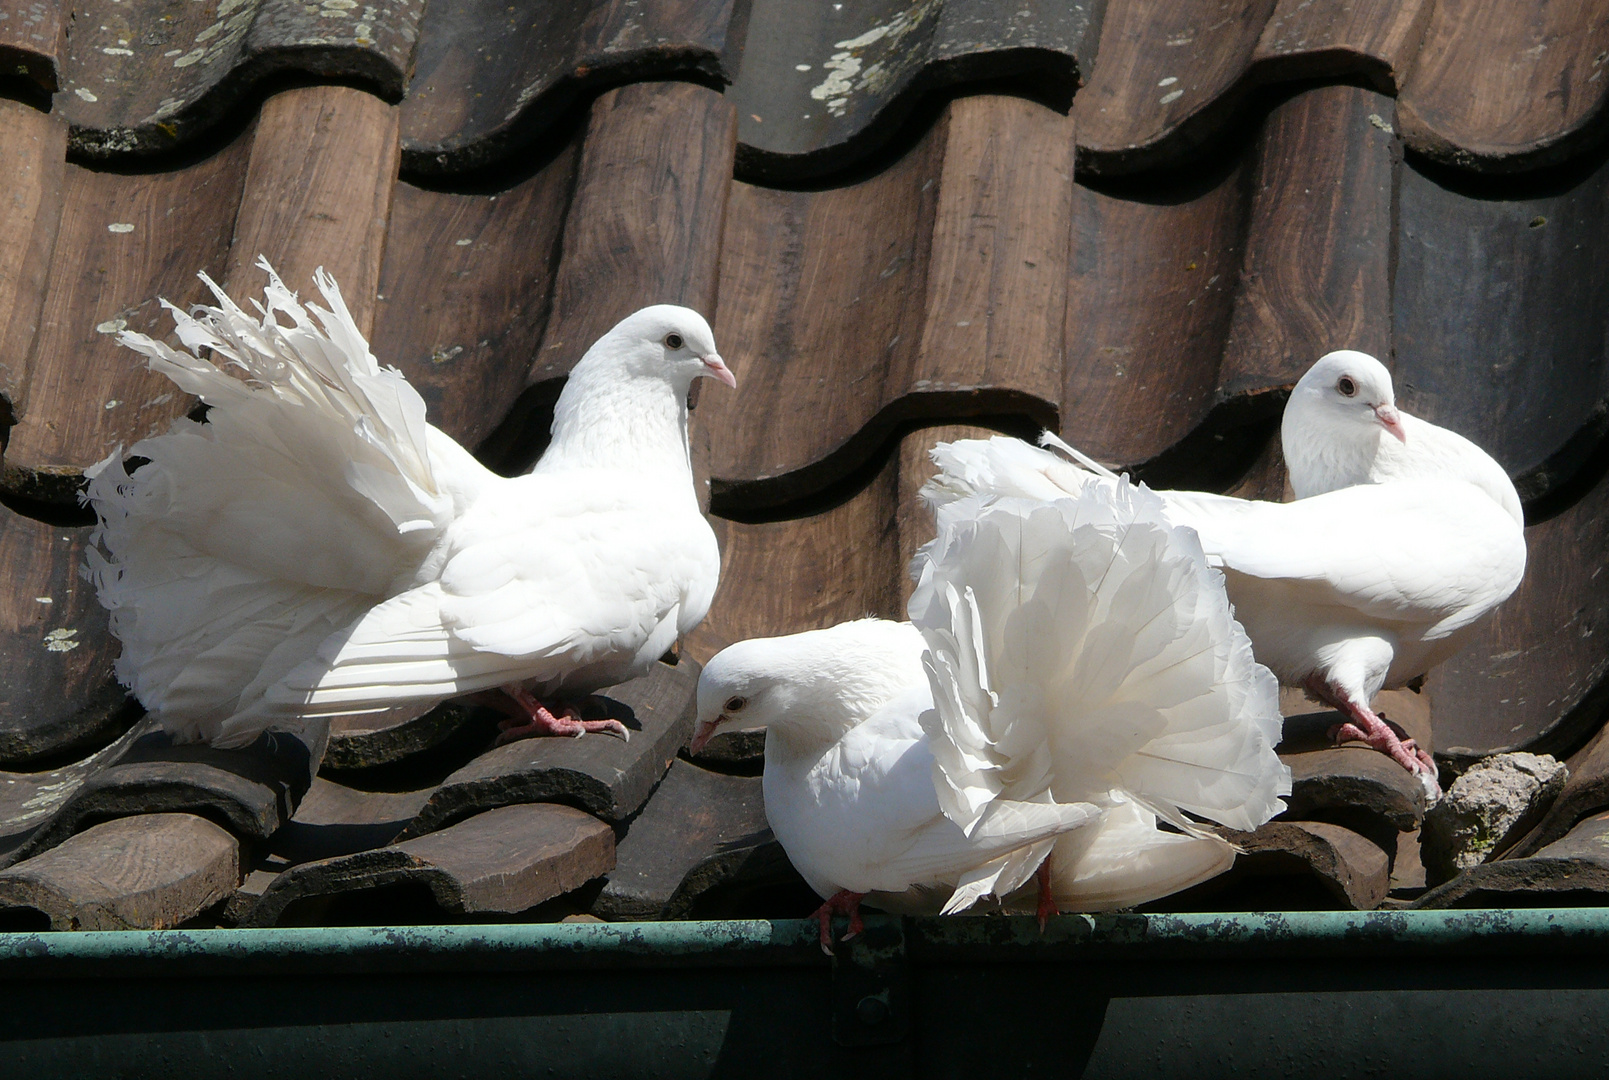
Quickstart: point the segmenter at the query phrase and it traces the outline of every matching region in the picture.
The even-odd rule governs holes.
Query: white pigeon
[[[616,721],[583,721],[570,706],[556,714],[538,699],[579,696],[640,674],[707,613],[720,571],[716,540],[697,504],[688,451],[686,397],[693,380],[706,375],[735,386],[704,319],[686,308],[655,305],[632,314],[592,346],[574,368],[555,408],[551,445],[530,474],[504,479],[427,421],[425,403],[398,371],[378,365],[329,276],[314,274],[329,310],[300,303],[263,261],[270,278],[259,320],[245,314],[203,273],[220,306],[172,312],[188,355],[143,335],[125,332],[118,340],[147,357],[150,366],[211,407],[203,423],[185,419],[132,447],[133,469],[120,451],[90,470],[87,498],[100,519],[87,569],[123,648],[116,674],[176,739],[239,748],[267,730],[305,731],[325,718],[499,688],[507,693],[505,737],[626,730]],[[203,349],[240,370],[239,379],[203,359]]]
[[[1209,878],[1231,865],[1234,848],[1187,817],[1186,812],[1250,830],[1280,810],[1291,779],[1271,748],[1279,732],[1277,684],[1251,657],[1250,646],[1191,533],[1167,526],[1155,497],[1125,486],[1043,504],[1007,500],[949,508],[937,539],[918,556],[922,578],[910,608],[915,625],[869,619],[790,636],[739,642],[711,658],[700,679],[695,749],[726,724],[767,725],[764,801],[774,833],[803,877],[826,901],[816,913],[826,949],[831,915],[849,913],[854,934],[862,896],[891,911],[961,911],[991,893],[1013,905],[1033,903],[1025,884],[1038,874],[1038,910],[1114,908],[1150,900]]]
[[[1161,492],[1169,521],[1195,529],[1211,561],[1223,569],[1230,597],[1261,661],[1287,685],[1299,686],[1348,718],[1331,732],[1336,739],[1362,739],[1419,776],[1430,799],[1439,795],[1433,761],[1410,740],[1402,740],[1369,706],[1380,689],[1401,687],[1460,650],[1478,622],[1518,588],[1527,554],[1519,499],[1503,468],[1466,438],[1397,410],[1387,369],[1368,355],[1344,350],[1326,355],[1296,384],[1284,414],[1281,438],[1296,502],[1279,504],[1196,492]],[[1074,458],[1074,462],[1014,439],[969,440],[939,446],[932,454],[941,471],[922,491],[932,505],[989,494],[1051,501],[1094,485],[1120,484],[1116,475],[1047,433],[1044,439]]]

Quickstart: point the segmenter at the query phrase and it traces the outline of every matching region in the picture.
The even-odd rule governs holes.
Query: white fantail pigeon
[[[727,723],[767,725],[764,789],[767,817],[790,859],[826,903],[816,912],[827,948],[831,914],[848,913],[855,933],[861,897],[891,911],[961,911],[992,893],[1013,907],[1034,902],[1025,885],[1038,874],[1038,912],[1119,908],[1162,896],[1215,875],[1231,865],[1234,849],[1187,814],[1250,830],[1281,810],[1291,777],[1272,749],[1279,730],[1276,681],[1259,665],[1192,533],[1167,525],[1156,497],[1124,485],[1050,503],[972,500],[945,508],[937,537],[916,559],[921,581],[909,607],[915,625],[868,619],[786,637],[738,642],[713,658],[700,677],[696,747]]]
[[[1251,637],[1258,658],[1286,684],[1301,687],[1348,718],[1331,736],[1365,741],[1419,775],[1431,799],[1439,795],[1433,761],[1409,740],[1402,740],[1369,706],[1380,689],[1401,687],[1460,650],[1477,623],[1517,589],[1527,558],[1518,493],[1499,464],[1462,436],[1397,410],[1388,371],[1368,355],[1347,350],[1326,355],[1297,382],[1283,416],[1282,443],[1296,502],[1276,503],[1194,492],[1162,491],[1168,521],[1195,529],[1212,564],[1222,568],[1237,616]],[[1044,439],[1073,458],[1074,462],[1014,439],[971,440],[942,445],[933,452],[941,473],[922,492],[933,506],[986,494],[1052,501],[1087,487],[1122,483],[1114,474],[1049,434]]]
[[[641,674],[707,613],[720,571],[716,539],[697,506],[688,450],[686,400],[692,380],[706,375],[735,386],[704,319],[684,307],[656,306],[637,311],[596,342],[574,368],[555,408],[551,445],[530,474],[497,476],[427,420],[425,403],[398,371],[378,365],[331,279],[320,270],[314,278],[330,309],[301,304],[263,261],[270,278],[259,320],[244,313],[204,274],[220,306],[173,313],[186,353],[127,331],[118,339],[210,409],[203,423],[185,419],[90,469],[87,494],[100,522],[87,570],[123,646],[116,674],[176,739],[238,748],[267,730],[301,731],[325,718],[499,688],[507,693],[505,736],[625,729],[615,721],[584,721],[568,706],[556,714],[539,699],[572,698]],[[202,357],[204,349],[241,371],[238,379]]]

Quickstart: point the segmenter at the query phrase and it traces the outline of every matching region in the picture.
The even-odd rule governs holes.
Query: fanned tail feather
[[[1013,497],[1046,502],[1079,494],[1086,484],[1098,479],[1116,480],[1116,474],[1046,431],[1040,441],[1064,451],[1074,462],[1014,438],[998,436],[987,439],[961,440],[936,445],[929,454],[940,471],[919,490],[920,497],[936,512],[962,499],[986,497]]]
[[[1190,835],[1165,832],[1156,828],[1156,818],[1137,803],[1126,801],[1107,809],[1099,825],[1058,839],[1052,850],[1051,889],[1058,907],[1063,910],[1096,912],[1130,907],[1168,896],[1217,876],[1232,865],[1237,849],[1216,834]],[[1007,910],[1035,910],[1035,890],[1025,889],[1004,899]]]
[[[1059,837],[1080,834],[1099,826],[1105,811],[1089,803],[1056,804],[1051,802],[1025,803],[997,799],[984,810],[969,836],[969,852],[985,860],[961,876],[957,886],[941,910],[941,915],[964,911],[986,895],[1005,896],[1032,877]],[[918,851],[904,853],[901,860],[921,869]],[[940,855],[943,861],[952,865],[955,857],[953,849]]]
[[[930,647],[925,661],[936,705],[922,721],[934,759],[934,784],[945,814],[970,833],[996,800],[1125,806],[1122,845],[1154,852],[1161,863],[1139,877],[1174,886],[1223,869],[1233,849],[1195,823],[1201,817],[1240,829],[1252,829],[1282,809],[1291,775],[1273,752],[1280,730],[1276,680],[1251,655],[1250,643],[1228,604],[1220,574],[1208,565],[1194,531],[1169,525],[1159,497],[1109,474],[1052,499],[1020,494],[1044,485],[1061,489],[1054,470],[1038,467],[1001,491],[980,491],[944,504],[937,537],[918,554],[910,615]],[[1028,459],[991,441],[981,445],[986,460]],[[1099,475],[1018,443],[1093,481]],[[1156,817],[1175,825],[1183,835],[1158,831]],[[1097,872],[1087,853],[1079,861],[1085,875]],[[1147,892],[1153,886],[1136,884],[1111,893]],[[974,478],[945,490],[977,487]]]
[[[264,261],[270,280],[254,319],[203,274],[218,303],[188,314],[166,303],[186,353],[144,335],[124,332],[118,341],[145,356],[150,367],[212,407],[205,423],[179,419],[167,433],[136,442],[127,453],[147,460],[129,472],[121,448],[89,471],[86,497],[99,518],[85,572],[111,614],[111,628],[124,644],[116,673],[177,737],[226,745],[250,741],[268,721],[261,716],[264,690],[410,576],[465,492],[443,491],[430,452],[446,439],[425,422],[425,403],[398,372],[377,364],[332,279],[320,269],[314,278],[329,308],[301,304]],[[294,711],[280,708],[275,726],[293,726]],[[241,374],[238,379],[204,357],[203,349]]]

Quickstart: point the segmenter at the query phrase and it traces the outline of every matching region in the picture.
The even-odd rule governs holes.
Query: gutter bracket
[[[911,1007],[903,918],[869,920],[866,930],[854,940],[837,943],[832,960],[832,1037],[839,1045],[849,1047],[893,1044],[904,1040],[909,1032]]]

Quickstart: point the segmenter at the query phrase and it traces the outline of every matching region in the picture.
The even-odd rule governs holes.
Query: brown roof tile
[[[239,919],[242,926],[304,925],[327,922],[329,902],[353,892],[360,913],[377,889],[423,886],[440,910],[428,916],[430,921],[487,913],[514,914],[576,888],[610,870],[614,864],[614,836],[609,827],[592,816],[569,807],[543,803],[504,806],[470,817],[438,832],[391,845],[298,865],[278,875]],[[358,916],[359,925],[371,921]]]
[[[0,9],[6,17],[0,24],[0,68],[8,78],[26,79],[27,89],[50,93],[59,89],[62,58],[65,52],[69,13],[65,5],[54,0],[9,0]]]
[[[616,850],[616,863],[591,911],[612,921],[694,918],[713,901],[740,902],[731,894],[788,884],[788,874],[778,874],[777,845],[766,822],[759,776],[723,775],[683,760],[673,763],[664,780]]]
[[[24,397],[31,348],[38,328],[46,280],[59,223],[64,190],[66,126],[59,118],[14,101],[0,101],[0,139],[11,167],[8,183],[12,196],[0,209],[0,332],[0,390],[6,422],[15,422],[14,408]]]
[[[1609,830],[1609,814],[1600,814],[1583,821],[1564,836],[1525,858],[1505,859],[1481,864],[1427,892],[1412,906],[1431,909],[1456,908],[1562,906],[1586,904],[1602,905],[1609,892],[1609,856],[1604,839]]]
[[[730,92],[739,116],[739,167],[746,179],[764,182],[794,182],[839,170],[873,153],[895,133],[922,95],[958,84],[1004,80],[1063,109],[1088,70],[1100,30],[1103,0],[1029,0],[1004,5],[988,0],[951,0],[914,4],[904,0],[883,0],[841,5],[792,3],[787,0],[754,0],[750,17],[740,76]]]
[[[1520,6],[1497,0],[1437,0],[1411,75],[1402,89],[1402,130],[1412,148],[1432,159],[1489,172],[1511,172],[1557,163],[1598,135],[1607,90],[1602,72],[1609,43],[1609,14],[1594,0]]]
[[[320,8],[290,0],[244,0],[240,3],[173,6],[161,0],[88,0],[75,11],[58,108],[73,127],[73,149],[82,156],[107,159],[164,153],[219,124],[233,104],[255,84],[278,72],[358,82],[394,102],[405,89],[425,0],[374,0],[359,9]]]
[[[94,597],[94,590],[79,574],[90,529],[47,524],[0,506],[0,572],[6,584],[0,598],[0,760],[15,765],[68,752],[90,750],[114,736],[136,716],[111,670],[121,646],[110,634],[106,614]]]
[[[310,747],[286,732],[267,733],[245,749],[223,750],[196,744],[177,745],[151,720],[143,720],[124,738],[122,747],[76,784],[75,790],[17,849],[5,857],[5,865],[13,865],[63,843],[72,836],[107,818],[171,812],[195,812],[224,824],[239,837],[259,841],[267,840],[289,821],[314,778],[322,752],[322,740]]]
[[[1372,910],[1384,902],[1390,886],[1390,859],[1387,853],[1368,838],[1342,826],[1323,821],[1271,821],[1253,832],[1225,831],[1224,835],[1243,850],[1223,886],[1232,888],[1237,877],[1271,877],[1310,874],[1341,909]],[[1276,885],[1269,892],[1277,896]]]
[[[417,67],[404,105],[403,142],[409,169],[421,173],[452,174],[505,158],[563,115],[578,96],[620,83],[684,78],[714,86],[733,81],[748,5],[730,0],[662,0],[649,4],[628,0],[602,0],[546,5],[507,5],[501,0],[433,0],[426,13],[417,55]]]
[[[194,810],[261,847],[223,920],[354,919],[366,887],[409,882],[422,919],[530,911],[541,880],[569,888],[601,873],[603,838],[621,834],[621,872],[572,909],[762,914],[798,881],[777,872],[775,845],[738,843],[723,830],[754,819],[754,780],[680,763],[650,797],[688,733],[695,663],[730,641],[904,611],[909,557],[932,529],[915,500],[934,440],[1050,424],[1076,445],[1147,480],[1280,497],[1286,487],[1274,425],[1287,386],[1322,351],[1361,347],[1391,363],[1404,406],[1487,445],[1517,479],[1531,517],[1529,578],[1469,649],[1384,710],[1452,764],[1507,747],[1576,751],[1601,727],[1606,662],[1598,638],[1606,402],[1599,236],[1604,200],[1602,17],[1594,5],[1362,0],[1222,0],[1187,6],[1128,0],[1100,4],[881,3],[846,13],[790,0],[563,4],[511,24],[505,4],[389,0],[367,39],[343,22],[315,45],[301,16],[274,0],[248,0],[221,23],[199,8],[161,24],[149,0],[92,0],[56,62],[50,8],[30,9],[29,79],[58,62],[65,88],[53,104],[0,100],[0,155],[15,172],[0,238],[0,395],[16,414],[0,471],[0,553],[7,564],[0,763],[48,768],[0,775],[0,850],[91,866],[103,816]],[[111,342],[111,326],[168,334],[154,297],[198,301],[197,268],[249,291],[264,253],[304,292],[314,265],[332,269],[381,357],[421,387],[435,421],[506,471],[534,460],[561,380],[591,341],[625,312],[651,301],[685,302],[710,315],[741,390],[704,393],[691,432],[724,554],[721,588],[682,665],[615,692],[644,725],[629,747],[602,736],[486,749],[492,721],[471,707],[337,722],[321,781],[287,759],[122,742],[67,766],[135,721],[109,677],[115,646],[77,570],[87,530],[75,496],[81,468],[182,416],[192,405]],[[1257,854],[1218,892],[1222,903],[1369,905],[1384,895],[1381,864],[1423,812],[1416,783],[1376,753],[1320,745],[1329,715],[1293,718],[1285,751],[1299,775],[1289,814],[1252,840]],[[550,849],[565,873],[497,869],[487,849],[449,839],[506,820],[553,840],[557,799],[603,817]],[[1571,787],[1515,856],[1540,853],[1609,802],[1591,744],[1574,757]],[[1513,901],[1531,880],[1522,867],[1482,894]],[[192,917],[196,893],[180,890],[159,917]],[[811,96],[833,72],[846,80],[842,98]],[[750,754],[703,764],[752,772]],[[726,807],[684,836],[676,822]]]
[[[111,820],[94,826],[50,850],[0,872],[0,913],[15,921],[22,910],[31,909],[48,919],[51,930],[112,930],[169,928],[185,922],[225,898],[239,881],[240,843],[227,830],[201,817],[180,813],[160,813]]]
[[[642,806],[692,732],[698,665],[689,661],[678,665],[656,664],[650,674],[609,689],[594,700],[633,732],[629,742],[606,735],[602,737],[524,739],[490,749],[451,774],[436,789],[404,832],[405,838],[423,835],[464,817],[514,803],[549,801],[572,803],[615,825],[628,819]]]

